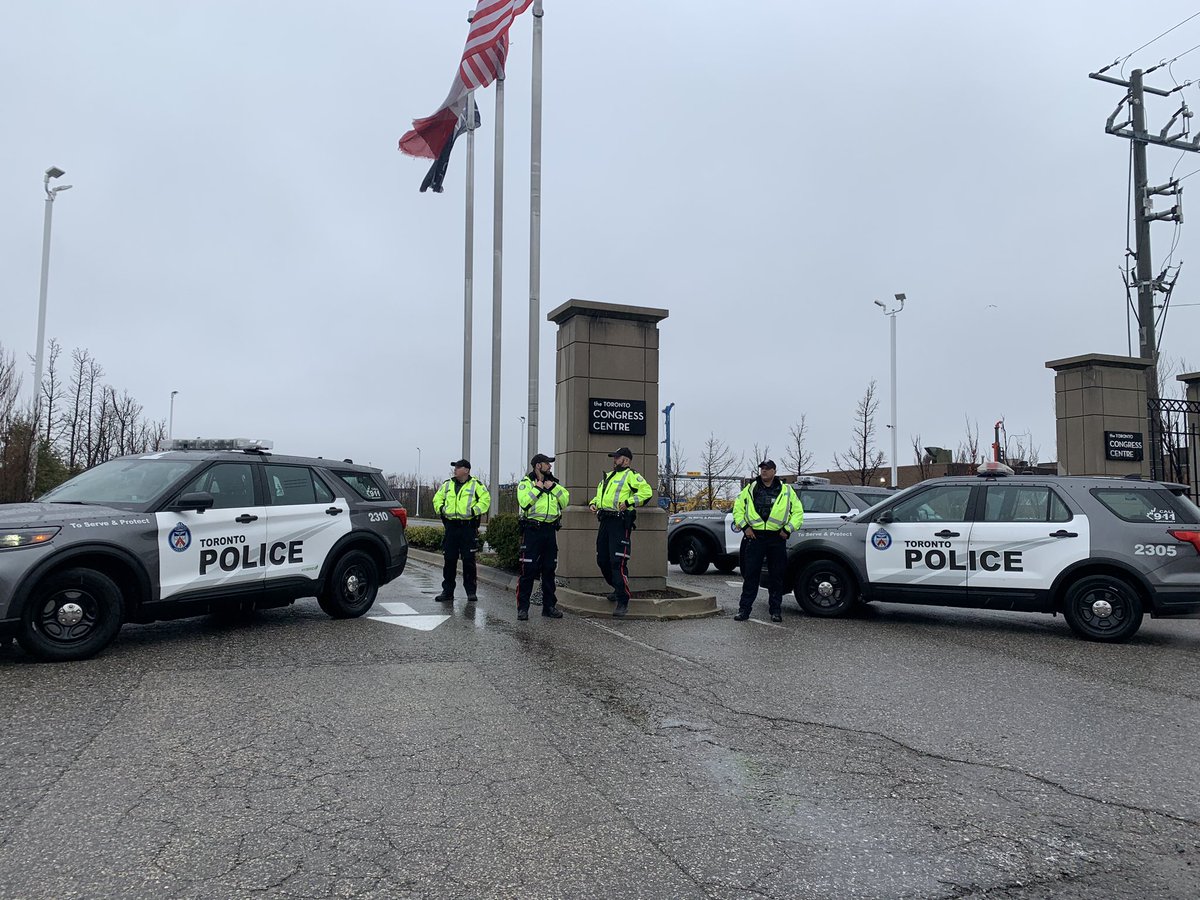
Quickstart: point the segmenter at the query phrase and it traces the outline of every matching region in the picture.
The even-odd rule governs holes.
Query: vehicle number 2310
[[[390,517],[390,513],[386,512],[368,512],[368,521],[373,522],[386,522]]]
[[[1154,544],[1134,544],[1134,555],[1158,556],[1163,557],[1171,557],[1176,556],[1176,547],[1168,545]]]

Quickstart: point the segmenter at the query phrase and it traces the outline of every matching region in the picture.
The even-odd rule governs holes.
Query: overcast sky
[[[553,453],[554,329],[543,314],[571,297],[662,308],[661,401],[674,402],[673,431],[692,469],[709,432],[747,454],[756,442],[781,456],[789,425],[805,413],[817,469],[850,443],[854,407],[872,378],[879,382],[879,446],[888,450],[889,323],[872,301],[905,291],[909,302],[899,318],[900,463],[911,463],[910,439],[955,448],[970,418],[989,444],[992,422],[1004,416],[1010,434],[1030,432],[1044,459],[1055,459],[1052,359],[1090,352],[1126,353],[1125,299],[1119,276],[1125,245],[1128,143],[1102,131],[1122,92],[1086,76],[1200,10],[1190,2],[820,3],[545,0],[541,450]],[[46,336],[92,352],[117,390],[129,389],[152,417],[167,419],[170,392],[176,389],[175,435],[267,437],[280,452],[344,457],[402,471],[442,475],[460,451],[464,145],[456,149],[443,195],[417,193],[428,164],[398,154],[397,137],[444,98],[462,51],[468,2],[231,2],[7,0],[0,7],[0,112],[0,344],[23,360],[35,351],[44,169],[57,164],[74,188],[56,200]],[[519,434],[527,388],[530,13],[514,25],[507,80],[502,477],[521,470]],[[492,88],[479,98],[485,127],[478,136],[473,462],[485,475],[490,440]],[[1200,306],[1180,306],[1169,315],[1162,353],[1200,368]],[[1200,17],[1132,56],[1124,70],[1152,65],[1200,44]],[[1150,148],[1151,182],[1200,170],[1200,156]],[[1148,78],[1159,87],[1200,77],[1200,49]],[[1200,266],[1184,269],[1174,303],[1200,301]],[[1153,226],[1156,272],[1175,238],[1172,224]],[[1148,104],[1153,131],[1175,111],[1177,96]],[[1174,260],[1188,259],[1200,225],[1182,226]],[[1181,95],[1200,107],[1195,85]]]

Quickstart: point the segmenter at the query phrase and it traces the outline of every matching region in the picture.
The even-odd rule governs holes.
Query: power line
[[[1136,53],[1144,49],[1178,28],[1200,15],[1200,10],[1190,16],[1124,56],[1117,59],[1112,64],[1099,71],[1103,72],[1115,65],[1119,62],[1123,65],[1131,57]]]

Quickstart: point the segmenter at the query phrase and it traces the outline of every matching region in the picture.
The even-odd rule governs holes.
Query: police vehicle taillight
[[[997,461],[985,461],[977,468],[977,475],[981,477],[988,477],[1011,476],[1015,474],[1011,468],[1004,464]]]
[[[1200,554],[1200,532],[1196,531],[1174,530],[1169,530],[1169,534],[1176,538],[1180,543],[1190,543],[1196,550]]]
[[[402,528],[407,528],[408,514],[406,508],[402,507],[399,507],[390,509],[391,514],[400,520]]]
[[[273,441],[241,439],[208,439],[197,438],[193,439],[173,439],[162,442],[159,447],[164,450],[266,450],[273,449]]]

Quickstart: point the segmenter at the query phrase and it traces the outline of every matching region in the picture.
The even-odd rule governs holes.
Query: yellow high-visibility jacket
[[[551,488],[545,492],[534,485],[534,479],[527,475],[518,483],[517,490],[518,503],[521,513],[521,518],[539,522],[556,522],[561,516],[563,511],[569,504],[569,492],[555,480]]]
[[[745,486],[736,498],[733,509],[733,522],[739,529],[752,528],[756,531],[782,531],[786,534],[794,531],[801,527],[803,520],[803,510],[801,502],[791,485],[781,482],[781,490],[772,507],[768,519],[764,521],[757,511],[753,501],[753,491],[760,481],[758,479]]]
[[[630,508],[644,505],[648,502],[653,492],[651,487],[640,474],[630,468],[622,468],[610,472],[599,483],[591,505],[603,510],[619,510],[622,502],[626,503]]]
[[[434,510],[441,516],[450,520],[459,521],[475,519],[486,513],[490,507],[490,495],[482,482],[472,476],[465,482],[460,485],[454,478],[448,479],[440,486],[433,499]]]

